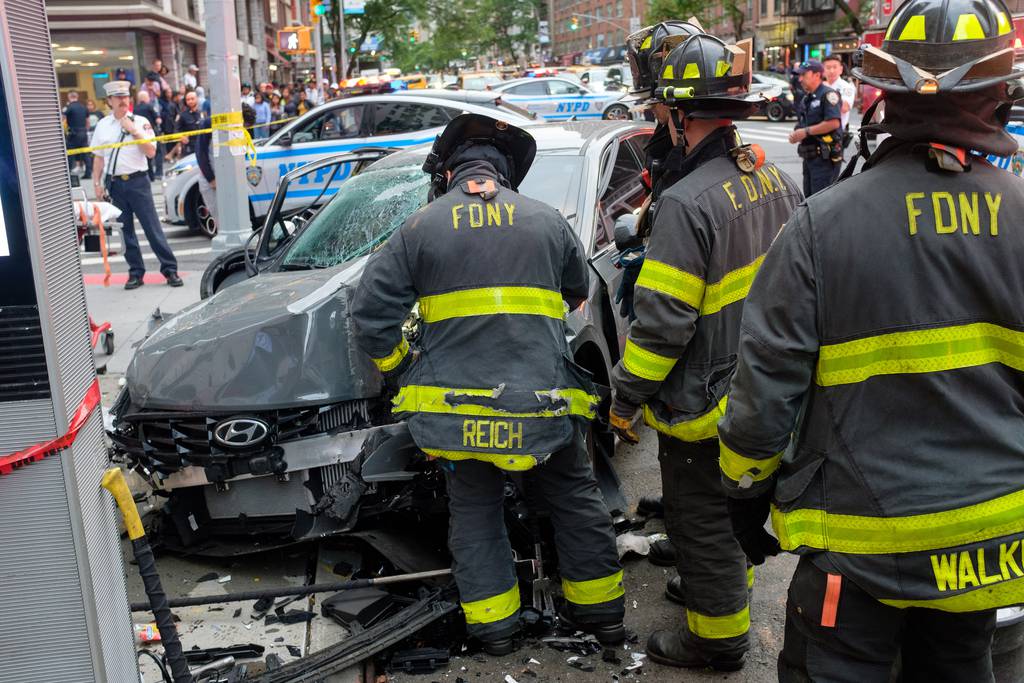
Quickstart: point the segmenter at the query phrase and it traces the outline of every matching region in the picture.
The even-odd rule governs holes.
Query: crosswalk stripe
[[[187,249],[179,250],[173,250],[176,257],[199,255],[210,253],[213,249],[208,247],[206,248]],[[82,258],[81,260],[82,266],[91,265],[101,265],[103,261],[102,257]],[[158,259],[153,253],[143,252],[143,259],[153,261]],[[119,256],[114,258],[120,258],[120,254]]]

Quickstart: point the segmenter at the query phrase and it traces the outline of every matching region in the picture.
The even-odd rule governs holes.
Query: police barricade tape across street
[[[245,128],[241,111],[211,115],[211,127],[187,132],[166,134],[149,138],[76,148],[67,150],[68,156],[147,143],[166,142],[177,142],[188,137],[222,131],[228,134],[227,142],[217,142],[216,147],[226,146],[230,148],[233,155],[239,156],[245,154],[250,165],[256,166],[257,151],[249,132],[252,128],[275,125],[298,119],[298,115]]]

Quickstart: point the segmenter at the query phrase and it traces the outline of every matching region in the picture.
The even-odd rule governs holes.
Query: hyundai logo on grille
[[[216,441],[222,445],[231,448],[242,448],[257,445],[266,440],[270,432],[269,425],[261,420],[253,418],[233,418],[222,421],[215,426],[213,434]]]

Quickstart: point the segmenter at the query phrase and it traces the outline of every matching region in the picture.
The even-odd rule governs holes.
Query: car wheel
[[[200,285],[200,298],[205,300],[220,290],[249,278],[245,266],[245,251],[242,246],[225,252],[213,260],[204,271]]]
[[[765,113],[770,122],[780,122],[785,120],[785,110],[782,104],[776,101],[772,101],[766,106]]]
[[[627,120],[630,118],[629,109],[624,105],[616,104],[607,108],[602,116],[606,120]]]
[[[214,218],[206,206],[197,185],[191,189],[186,197],[185,208],[186,220],[191,232],[203,235],[212,239],[217,233],[217,227]]]

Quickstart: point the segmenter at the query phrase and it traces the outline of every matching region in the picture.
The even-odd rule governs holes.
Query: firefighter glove
[[[775,556],[782,551],[777,539],[765,530],[764,525],[770,513],[770,506],[772,494],[769,492],[758,497],[745,499],[728,498],[727,504],[734,535],[750,561],[755,565],[762,565],[768,556]]]
[[[624,399],[617,393],[613,398],[609,415],[611,427],[620,438],[632,444],[638,444],[639,438],[635,430],[635,426],[639,418],[640,412],[639,406]]]

